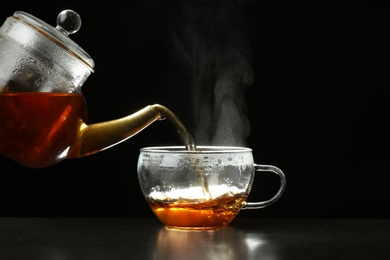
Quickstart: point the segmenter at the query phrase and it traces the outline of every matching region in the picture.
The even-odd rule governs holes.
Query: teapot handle
[[[286,186],[286,179],[284,174],[281,169],[271,165],[264,165],[254,164],[255,170],[255,172],[272,172],[278,175],[280,179],[280,186],[278,192],[270,199],[265,201],[257,202],[244,202],[242,209],[258,209],[263,208],[272,204],[278,200],[280,198],[284,191]]]

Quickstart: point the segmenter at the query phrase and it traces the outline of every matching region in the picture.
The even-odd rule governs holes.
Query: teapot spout
[[[164,119],[163,115],[154,107],[160,107],[161,105],[150,105],[128,116],[118,119],[92,124],[81,124],[80,129],[80,134],[78,139],[68,151],[66,158],[77,158],[87,156],[102,151],[122,142],[135,135],[147,127],[155,121]]]

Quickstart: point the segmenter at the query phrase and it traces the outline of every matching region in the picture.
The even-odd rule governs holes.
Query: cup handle
[[[280,179],[280,186],[278,192],[270,199],[265,201],[257,202],[244,202],[242,209],[258,209],[263,208],[272,204],[278,200],[284,192],[286,184],[286,181],[284,173],[278,168],[274,166],[270,165],[264,165],[254,164],[255,170],[255,172],[272,172],[278,175]]]

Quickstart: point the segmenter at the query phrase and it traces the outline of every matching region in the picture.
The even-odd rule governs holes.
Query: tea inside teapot
[[[167,118],[172,122],[183,141],[190,150],[196,149],[192,136],[178,117],[166,107],[157,104],[146,107],[135,113],[123,118],[87,125],[87,107],[83,94],[54,93],[0,92],[0,153],[25,166],[34,168],[50,166],[66,158],[78,158],[102,151],[133,136],[155,121]]]
[[[81,124],[87,120],[87,113],[85,101],[83,95],[79,94],[55,93],[29,93],[25,92],[17,93],[11,92],[7,93],[0,93],[0,152],[21,164],[31,167],[41,167],[51,165],[59,161],[67,156],[67,152],[71,144],[76,140]]]

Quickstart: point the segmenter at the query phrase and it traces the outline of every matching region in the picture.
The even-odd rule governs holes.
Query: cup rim
[[[168,153],[189,154],[187,153],[194,154],[208,154],[213,153],[211,154],[230,153],[235,153],[252,152],[252,149],[247,147],[237,146],[214,146],[210,145],[206,146],[205,145],[201,145],[196,147],[196,150],[191,151],[189,150],[184,146],[153,146],[140,148],[140,152],[157,153]]]

